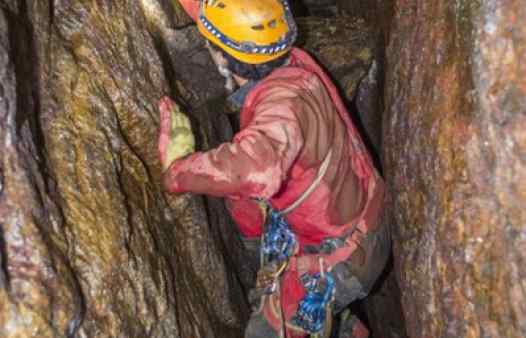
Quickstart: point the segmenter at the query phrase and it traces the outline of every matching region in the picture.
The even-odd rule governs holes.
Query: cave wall
[[[393,21],[388,36],[385,111],[383,122],[383,157],[385,174],[389,187],[388,206],[393,229],[395,263],[409,337],[526,337],[526,274],[524,270],[526,254],[526,153],[526,7],[522,0],[444,1],[395,0]]]
[[[36,104],[32,98],[30,82],[36,79],[31,77],[27,66],[21,66],[21,56],[31,51],[24,42],[16,45],[11,42],[8,26],[15,20],[4,11],[0,11],[0,324],[0,333],[1,337],[66,336],[73,336],[79,327],[84,309],[79,284],[68,261],[64,251],[66,241],[62,233],[53,230],[64,226],[63,219],[52,196],[51,187],[47,186],[42,171],[42,153],[38,147],[39,141],[38,136],[33,134],[32,126],[37,122],[29,117]],[[27,36],[27,30],[20,28],[20,36]],[[16,48],[19,52],[18,59],[11,51]],[[18,77],[27,77],[24,82]]]
[[[158,118],[156,102],[164,94],[179,98],[178,89],[185,84],[168,82],[170,67],[160,49],[148,11],[167,7],[171,2],[101,1],[77,2],[27,1],[8,1],[1,5],[2,25],[2,98],[1,135],[2,183],[0,206],[2,273],[0,309],[0,337],[118,337],[200,337],[241,336],[248,311],[241,282],[228,267],[228,255],[221,249],[221,241],[210,228],[209,213],[213,207],[200,196],[167,196],[161,188],[156,146]]]

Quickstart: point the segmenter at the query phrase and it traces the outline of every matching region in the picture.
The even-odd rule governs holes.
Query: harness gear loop
[[[311,274],[304,274],[301,279],[307,292],[304,298],[299,304],[297,311],[292,320],[294,324],[300,327],[306,332],[310,334],[316,334],[325,333],[329,330],[327,320],[330,313],[330,309],[334,298],[335,290],[335,282],[334,278],[330,272],[325,272],[323,268],[322,258],[320,261],[321,269],[319,273]]]
[[[285,217],[307,199],[307,198],[319,185],[327,170],[332,154],[332,150],[330,148],[318,170],[317,175],[311,184],[298,198],[298,199],[285,209],[281,211],[274,210],[268,201],[262,200],[257,201],[264,204],[266,215],[264,227],[261,237],[260,262],[260,268],[270,262],[277,260],[278,262],[288,260],[295,252],[297,242],[294,235],[290,229]]]
[[[264,204],[266,215],[264,227],[261,237],[260,262],[260,267],[274,261],[280,262],[288,260],[295,253],[297,242],[294,234],[290,229],[285,217],[288,214],[298,207],[319,185],[327,170],[332,154],[332,150],[330,148],[318,170],[317,176],[308,188],[300,195],[298,199],[285,209],[281,211],[274,210],[268,201],[262,200],[257,201]]]
[[[318,169],[317,175],[310,185],[298,198],[298,199],[285,209],[280,211],[274,210],[268,201],[258,200],[265,203],[267,216],[261,238],[260,261],[260,269],[275,269],[272,284],[264,290],[260,305],[258,309],[258,313],[262,311],[268,295],[276,294],[278,298],[278,316],[280,323],[280,336],[286,338],[286,320],[282,309],[280,277],[285,270],[288,264],[289,258],[296,254],[297,246],[297,241],[295,235],[290,229],[285,217],[307,199],[310,195],[319,185],[327,170],[332,154],[332,149],[329,149],[322,163]],[[324,326],[329,304],[332,300],[334,291],[334,281],[332,276],[326,276],[323,267],[323,258],[319,261],[322,280],[328,279],[329,288],[326,290],[327,294],[323,296],[320,303],[318,294],[311,294],[311,298],[319,302],[315,303],[304,300],[305,308],[302,313],[306,315],[307,320],[302,319],[297,321],[299,325],[297,328],[312,333],[319,330],[319,328]],[[312,290],[317,289],[317,286],[313,285]],[[271,304],[270,298],[268,303]]]

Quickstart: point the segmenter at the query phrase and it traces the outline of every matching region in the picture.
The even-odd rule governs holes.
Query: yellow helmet
[[[199,30],[203,36],[233,57],[245,63],[254,64],[264,63],[277,58],[289,51],[297,36],[297,29],[287,0],[202,0],[199,18],[197,25]]]

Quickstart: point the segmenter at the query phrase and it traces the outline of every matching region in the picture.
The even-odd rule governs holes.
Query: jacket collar
[[[259,81],[251,80],[249,80],[249,81],[239,88],[227,98],[227,99],[230,104],[234,109],[239,111],[243,106],[245,100],[251,89],[255,87]]]

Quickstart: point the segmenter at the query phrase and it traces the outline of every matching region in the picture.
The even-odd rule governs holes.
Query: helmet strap
[[[226,67],[222,65],[217,65],[218,70],[221,76],[222,75],[225,79],[225,89],[229,92],[227,93],[232,93],[235,89],[235,81],[233,77],[232,72]]]
[[[235,81],[232,73],[228,68],[226,64],[226,60],[224,60],[220,52],[217,51],[212,48],[208,39],[206,42],[206,46],[221,76],[225,77],[225,89],[230,93],[234,92],[235,86]]]

